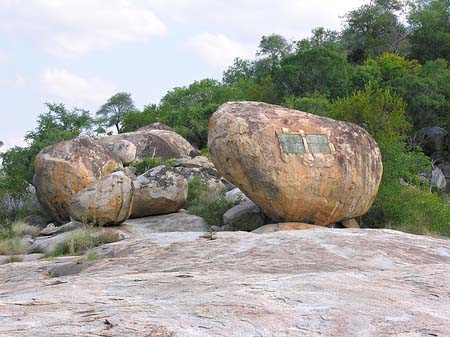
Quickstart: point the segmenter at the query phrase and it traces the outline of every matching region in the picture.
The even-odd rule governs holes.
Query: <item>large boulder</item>
[[[84,223],[92,223],[102,225],[118,225],[129,218],[131,211],[131,206],[133,202],[133,194],[134,192],[132,180],[122,172],[115,172],[109,176],[97,181],[80,191],[73,197],[71,206],[69,212],[71,218]]]
[[[181,175],[175,172],[169,167],[160,165],[154,168],[137,177],[134,183],[135,191],[135,195],[132,207],[131,218],[138,218],[153,215],[173,213],[181,209],[184,205],[187,198],[188,184],[185,178]]]
[[[180,158],[173,163],[173,170],[184,177],[189,182],[195,179],[197,179],[206,184],[208,196],[209,200],[216,200],[224,193],[225,187],[221,180],[221,176],[216,169],[211,161],[207,158],[203,156],[197,156],[193,158],[185,157]]]
[[[34,185],[36,188],[38,200],[54,221],[58,224],[64,224],[70,220],[69,214],[69,210],[73,196],[99,179],[107,176],[119,169],[123,168],[122,163],[114,154],[91,138],[77,138],[72,140],[61,142],[43,149],[37,156],[35,160],[35,168]]]
[[[158,129],[142,129],[144,130],[98,138],[97,141],[107,147],[113,147],[115,143],[125,140],[133,143],[136,147],[136,155],[137,159],[152,158],[157,158],[166,159],[177,158],[190,155],[192,153],[196,152],[190,143],[180,135],[170,130]]]
[[[224,104],[210,118],[208,132],[208,143],[210,158],[221,175],[239,188],[269,216],[276,221],[294,221],[324,225],[360,216],[368,210],[377,193],[382,174],[382,163],[379,147],[370,135],[359,126],[269,104],[254,102],[233,102]]]

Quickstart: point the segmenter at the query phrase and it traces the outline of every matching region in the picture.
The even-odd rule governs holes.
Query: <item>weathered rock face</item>
[[[134,188],[135,192],[131,215],[132,219],[151,215],[164,214],[176,212],[183,207],[186,201],[188,188],[188,183],[184,177],[165,166],[158,166],[140,175],[134,182]]]
[[[56,223],[63,224],[69,221],[69,209],[71,202],[73,196],[86,187],[98,180],[109,175],[115,171],[123,167],[119,159],[107,149],[90,138],[78,138],[71,140],[59,143],[43,149],[37,156],[35,162],[35,170],[34,185],[37,191],[38,200]]]
[[[134,188],[131,179],[122,172],[116,172],[107,177],[97,181],[80,191],[72,198],[72,202],[69,211],[70,216],[77,221],[92,223],[103,225],[117,225],[129,218],[133,201]]]
[[[208,197],[212,200],[218,199],[224,191],[225,187],[221,180],[221,177],[211,161],[207,158],[203,156],[197,156],[193,158],[187,157],[183,157],[175,161],[173,165],[173,170],[186,178],[188,182],[192,181],[194,179],[198,179],[207,185]]]
[[[165,124],[158,122],[154,123],[152,123],[148,125],[142,127],[137,130],[137,131],[141,131],[158,130],[163,130],[174,131],[173,129]]]
[[[136,146],[132,143],[126,140],[122,140],[115,142],[110,144],[110,145],[109,149],[119,158],[124,165],[128,165],[136,159]]]
[[[351,336],[400,337],[450,336],[450,241],[386,230],[315,229],[304,231],[286,231],[259,235],[241,232],[217,233],[217,240],[199,239],[199,233],[161,233],[141,235],[95,249],[95,253],[102,257],[104,251],[109,251],[108,258],[81,263],[79,256],[0,265],[0,337],[78,337],[97,336],[120,337],[249,337],[253,336],[270,337],[347,337]]]
[[[375,198],[382,177],[382,165],[379,147],[365,130],[353,124],[321,117],[302,112],[263,103],[251,102],[225,103],[214,113],[209,122],[208,146],[211,159],[220,174],[239,188],[269,216],[276,221],[296,221],[324,225],[359,216],[366,212]]]
[[[187,156],[195,150],[189,142],[180,135],[172,131],[155,129],[146,130],[133,132],[98,138],[97,141],[105,146],[110,146],[115,143],[124,140],[126,140],[132,143],[136,146],[136,156],[138,159],[149,158],[160,158],[165,159],[178,158],[183,156]]]

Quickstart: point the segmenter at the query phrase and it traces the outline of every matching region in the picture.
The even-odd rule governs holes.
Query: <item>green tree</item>
[[[142,112],[138,111],[128,113],[124,118],[122,128],[122,132],[129,132],[134,131],[142,127],[153,123],[162,121],[163,117],[160,112],[158,106],[154,104],[150,104],[145,106]]]
[[[34,159],[40,150],[46,147],[56,143],[74,138],[82,134],[89,134],[92,129],[93,121],[88,111],[76,108],[69,110],[62,104],[45,103],[49,111],[38,116],[37,127],[26,134],[25,138],[29,145],[26,147],[14,147],[1,154],[2,164],[1,173],[5,180],[2,186],[8,189],[8,193],[12,194],[24,192],[27,185],[32,183],[34,172]]]
[[[135,106],[130,93],[123,92],[119,92],[114,95],[108,99],[106,103],[102,105],[96,114],[101,117],[100,124],[109,127],[115,126],[118,133],[120,133],[123,125],[123,121],[126,115],[131,112],[135,112],[136,110]]]
[[[256,55],[261,58],[260,65],[267,64],[271,75],[273,75],[276,70],[279,66],[281,59],[290,53],[292,49],[292,44],[283,37],[284,36],[274,34],[267,36],[262,36]]]
[[[344,52],[322,46],[319,46],[304,50],[300,50],[297,54],[287,56],[282,60],[280,69],[277,73],[275,79],[276,85],[282,96],[296,96],[300,97],[317,94],[323,95],[331,99],[344,96],[348,93],[350,68]]]
[[[345,27],[342,33],[342,40],[348,52],[349,61],[360,64],[369,57],[375,57],[387,52],[401,53],[405,48],[407,33],[406,27],[402,24],[396,13],[402,9],[402,3],[397,0],[372,0],[371,2],[351,11],[345,15]]]
[[[317,94],[309,96],[301,97],[296,97],[290,96],[284,98],[282,105],[292,109],[308,112],[316,115],[323,116],[328,116],[331,106],[331,104],[326,97]]]
[[[402,98],[394,94],[388,89],[374,89],[369,83],[363,91],[357,91],[352,96],[340,99],[334,102],[331,111],[331,116],[336,119],[349,121],[357,124],[365,129],[379,142],[390,144],[395,143],[405,138],[410,126],[406,118],[405,108],[406,106]]]
[[[428,60],[434,60],[438,58],[442,58],[450,62],[450,0],[416,0],[413,3],[408,19],[411,31],[409,38],[410,48],[410,56],[424,63]]]

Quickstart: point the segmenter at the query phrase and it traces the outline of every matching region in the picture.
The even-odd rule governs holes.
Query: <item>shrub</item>
[[[11,238],[8,238],[0,240],[0,255],[16,255],[27,254],[29,249],[29,245],[28,245],[20,238],[15,237]]]
[[[172,167],[176,159],[177,158],[175,158],[164,160],[160,158],[145,158],[142,160],[131,165],[136,168],[136,175],[140,175],[153,168],[162,165]]]
[[[39,236],[40,232],[41,231],[39,227],[30,225],[22,221],[18,221],[14,223],[13,223],[11,227],[12,232],[18,237],[22,237],[26,235],[28,235],[34,238],[35,237]]]
[[[211,200],[208,194],[207,184],[198,179],[194,179],[189,182],[187,202],[186,207],[190,213],[202,217],[209,225],[224,226],[223,216],[226,211],[240,202],[238,201],[227,201],[223,193],[217,200]]]
[[[52,257],[70,255],[82,255],[87,251],[102,244],[106,244],[119,241],[120,239],[119,234],[90,227],[86,226],[86,227],[75,231],[68,237],[63,241],[56,245],[56,246],[52,253],[47,256]]]

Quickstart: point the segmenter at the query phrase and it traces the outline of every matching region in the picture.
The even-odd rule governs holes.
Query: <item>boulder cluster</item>
[[[355,125],[259,102],[224,103],[211,117],[208,132],[210,160],[200,154],[187,140],[164,125],[151,125],[134,132],[98,138],[79,138],[59,143],[44,149],[38,155],[35,162],[36,173],[34,181],[38,199],[56,223],[61,225],[71,220],[107,225],[121,224],[129,218],[138,218],[178,212],[187,202],[188,182],[196,177],[205,183],[209,200],[216,200],[225,194],[226,200],[237,205],[224,213],[222,227],[212,227],[217,230],[238,230],[253,231],[271,222],[282,224],[263,229],[273,231],[282,228],[311,228],[315,226],[329,226],[338,222],[347,227],[359,227],[353,219],[365,213],[375,198],[382,175],[381,155],[377,144],[365,130]],[[133,164],[147,158],[173,159],[170,166],[160,165],[136,176]]]
[[[207,158],[200,156],[188,141],[178,134],[157,124],[156,127],[149,126],[134,132],[99,138],[84,137],[62,142],[43,149],[36,158],[34,183],[36,187],[38,199],[54,222],[61,225],[72,220],[107,225],[117,225],[128,219],[175,212],[184,206],[187,197],[188,181],[198,177],[206,182],[212,194],[219,196],[223,187],[217,172]],[[178,159],[172,167],[162,165],[153,168],[138,176],[135,175],[132,164],[146,158]]]

